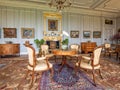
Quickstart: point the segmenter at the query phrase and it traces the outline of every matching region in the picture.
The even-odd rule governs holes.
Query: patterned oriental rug
[[[61,89],[62,86],[67,88],[69,86],[69,90],[71,90],[70,88],[71,88],[74,90],[72,86],[86,84],[86,82],[78,83],[81,79],[81,77],[77,75],[75,79],[75,80],[73,80],[74,78],[73,76],[71,81],[70,79],[68,80],[73,82],[71,83],[66,84],[67,81],[69,77],[67,78],[65,83],[61,82],[63,81],[59,82],[55,81],[55,76],[60,75],[60,77],[62,73],[57,74],[59,73],[56,72],[58,70],[55,67],[59,67],[54,65],[55,74],[55,75],[53,79],[54,80],[52,83],[50,79],[49,81],[49,76],[45,76],[45,75],[49,75],[49,71],[48,74],[44,73],[43,76],[41,72],[35,79],[33,87],[30,89],[29,89],[31,81],[31,78],[29,77],[26,79],[24,79],[25,75],[26,75],[28,62],[28,57],[26,56],[22,56],[18,57],[10,57],[0,58],[0,90],[34,90],[38,90],[44,86],[42,85],[47,85],[42,83],[43,79],[47,81],[43,83],[46,83],[50,85],[52,84],[57,86],[60,87],[60,89],[59,90]],[[120,64],[113,62],[117,60],[113,57],[111,58],[114,61],[110,60],[110,58],[104,58],[106,57],[102,58],[101,58],[100,62],[101,66],[101,71],[103,79],[101,79],[97,71],[96,70],[95,76],[96,82],[98,87],[96,87],[101,89],[102,87],[106,90],[120,90]],[[79,69],[83,71],[81,71],[79,72],[81,76],[82,76],[86,77],[87,81],[87,85],[92,85],[92,75],[91,70],[85,71],[83,69]],[[61,72],[62,72],[66,73],[67,71],[65,70],[69,70],[69,74],[66,75],[68,75],[70,74],[74,76],[74,74],[73,70],[64,68]],[[53,64],[56,64],[54,59],[50,59],[49,61]],[[57,63],[61,63],[61,60],[57,60]],[[72,59],[70,63],[76,63]],[[18,89],[18,85],[20,85],[19,89]],[[76,79],[77,77],[78,79],[77,81]],[[44,78],[47,77],[46,79]],[[64,77],[63,79],[65,80]],[[42,87],[39,86],[41,85]],[[42,82],[41,80],[42,78]],[[94,87],[93,85],[92,87]],[[59,89],[55,89],[57,90]],[[65,88],[64,90],[66,90]],[[79,90],[78,88],[77,90]],[[83,88],[82,90],[84,90]],[[73,72],[70,72],[71,71]]]
[[[58,70],[60,67],[60,65],[56,64],[55,63],[53,67],[54,69],[54,73],[53,80],[51,80],[50,76],[50,72],[48,71],[44,72],[41,78],[39,90],[104,90],[102,86],[98,85],[96,87],[92,84],[94,84],[92,80],[85,74],[81,71],[80,71],[75,75],[74,69],[66,66],[64,67],[63,68],[61,72],[58,72]]]

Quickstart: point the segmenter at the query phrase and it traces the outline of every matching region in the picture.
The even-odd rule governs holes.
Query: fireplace
[[[46,43],[49,47],[50,50],[55,49],[59,49],[60,47],[60,41],[46,41]]]

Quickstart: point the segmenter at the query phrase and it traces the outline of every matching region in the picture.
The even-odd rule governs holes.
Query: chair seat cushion
[[[112,50],[108,52],[113,53],[116,51]]]
[[[50,57],[49,58],[54,56],[54,54],[46,54],[46,57]]]
[[[51,63],[47,63],[49,64],[49,68],[48,67],[45,61],[41,62],[40,62],[35,66],[34,71],[44,71],[49,69],[50,68],[54,67],[53,66]],[[27,65],[28,70],[33,70],[33,67],[32,67],[28,65],[28,67]]]
[[[83,59],[90,60],[91,58],[86,56],[82,56]]]
[[[85,60],[81,61],[80,67],[86,69],[92,69],[92,68],[91,64],[86,62],[84,61]],[[94,69],[99,69],[100,67],[100,65],[96,66],[94,66]],[[80,64],[76,63],[76,67],[77,66]]]
[[[37,61],[38,61],[46,59],[46,57],[40,57],[35,59],[37,59]]]

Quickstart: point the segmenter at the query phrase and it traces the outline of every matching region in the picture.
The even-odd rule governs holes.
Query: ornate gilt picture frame
[[[71,31],[70,34],[71,38],[79,38],[79,31]]]
[[[16,38],[17,36],[16,28],[3,28],[4,38]]]
[[[44,16],[44,23],[43,21],[44,25],[44,31],[43,32],[44,40],[49,40],[47,39],[52,40],[60,40],[61,42],[62,38],[61,36],[62,32],[62,15],[60,13],[52,12],[45,12],[43,16]]]
[[[22,38],[29,38],[27,39],[31,38],[34,38],[34,28],[21,28],[21,34]]]
[[[51,31],[58,31],[58,20],[48,19],[48,30]]]

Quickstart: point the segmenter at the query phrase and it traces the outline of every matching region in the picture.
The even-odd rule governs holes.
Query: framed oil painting
[[[79,31],[71,31],[70,34],[71,38],[79,38]]]
[[[16,38],[17,36],[16,28],[3,28],[4,38]]]
[[[93,38],[101,38],[101,31],[93,31]]]
[[[83,37],[86,38],[90,38],[90,31],[83,31]]]
[[[48,19],[48,31],[58,31],[58,20],[56,20]]]
[[[34,38],[34,28],[21,28],[21,34],[22,38],[29,38],[27,39],[31,38]]]
[[[105,24],[113,25],[111,24],[113,24],[113,20],[105,19]]]

